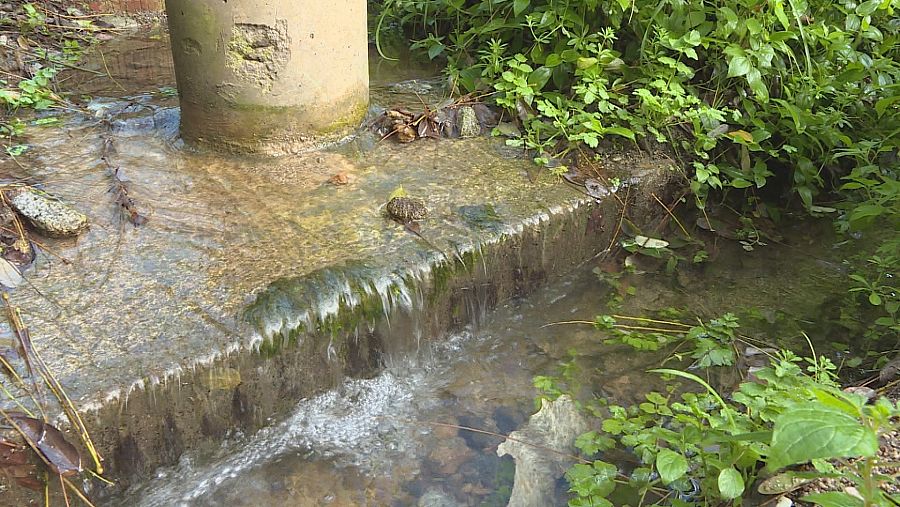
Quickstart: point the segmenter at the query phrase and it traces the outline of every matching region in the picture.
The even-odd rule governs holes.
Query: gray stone
[[[520,429],[510,434],[510,439],[499,445],[497,451],[498,456],[510,455],[514,458],[516,465],[513,490],[508,505],[510,507],[542,507],[556,504],[554,494],[556,481],[573,462],[563,454],[574,454],[573,444],[576,437],[590,430],[587,420],[579,413],[577,406],[569,396],[562,396],[554,401],[543,400],[542,408]],[[549,448],[557,453],[549,452]]]
[[[441,489],[433,488],[426,491],[424,495],[418,501],[418,507],[462,507],[462,505],[454,498]]]
[[[469,138],[476,137],[481,135],[481,126],[473,107],[469,106],[461,106],[458,110],[458,122],[460,133],[460,137],[465,138]]]
[[[35,228],[48,236],[61,237],[67,237],[76,236],[88,228],[88,222],[86,215],[78,211],[68,204],[51,195],[28,186],[24,186],[5,191],[6,198],[12,208]]]

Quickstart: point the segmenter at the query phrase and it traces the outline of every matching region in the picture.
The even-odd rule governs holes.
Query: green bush
[[[830,183],[828,175],[843,176],[858,167],[878,164],[879,157],[898,149],[900,126],[900,68],[898,0],[815,0],[386,0],[381,8],[378,27],[400,26],[430,58],[446,58],[447,70],[461,92],[486,92],[521,121],[522,137],[512,141],[534,151],[540,163],[580,145],[594,148],[606,136],[633,139],[648,138],[670,143],[693,167],[692,189],[702,205],[710,189],[762,187],[776,176],[780,185],[793,189],[808,209],[813,209],[815,196]]]

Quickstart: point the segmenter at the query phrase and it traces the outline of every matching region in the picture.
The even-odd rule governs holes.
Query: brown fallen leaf
[[[332,184],[338,186],[346,185],[350,183],[350,178],[348,174],[344,172],[340,172],[333,175],[328,181]]]

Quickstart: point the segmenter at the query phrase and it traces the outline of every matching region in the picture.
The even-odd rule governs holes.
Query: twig
[[[124,92],[127,91],[112,75],[109,69],[106,61],[105,56],[102,50],[98,48],[98,51],[101,57],[102,62],[107,76],[115,83],[118,88]]]
[[[20,315],[19,310],[10,304],[8,294],[4,293],[3,298],[9,311],[11,320],[15,323],[15,327],[22,331],[18,334],[25,347],[27,343],[26,352],[33,354],[38,371],[47,385],[59,401],[70,422],[78,432],[81,439],[91,455],[98,473],[103,474],[102,460],[95,447],[86,427],[73,403],[59,382],[52,374],[40,355],[31,345],[30,337]]]
[[[678,218],[673,214],[671,209],[663,203],[655,193],[651,193],[651,195],[663,208],[666,212],[676,223],[682,231],[689,239],[693,239],[689,232],[685,228]]]

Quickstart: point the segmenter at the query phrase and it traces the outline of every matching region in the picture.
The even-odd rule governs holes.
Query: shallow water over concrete
[[[401,146],[366,135],[336,149],[277,159],[228,158],[184,149],[177,138],[178,112],[172,99],[153,92],[122,99],[94,99],[88,106],[99,118],[75,117],[62,129],[32,129],[28,177],[90,215],[93,228],[75,242],[52,245],[58,254],[73,261],[69,265],[47,256],[29,274],[35,290],[25,286],[15,297],[30,325],[38,331],[48,361],[63,381],[77,377],[72,394],[79,398],[144,377],[164,379],[175,368],[275,332],[283,323],[259,323],[264,329],[248,327],[240,318],[241,309],[274,281],[299,276],[327,267],[353,265],[357,274],[385,287],[409,270],[427,269],[428,262],[494,241],[528,221],[587,202],[578,193],[548,177],[528,179],[529,161],[511,155],[489,139],[415,143]],[[421,224],[426,243],[386,218],[381,207],[398,185],[427,200],[431,216]],[[126,222],[108,191],[113,183],[101,158],[105,138],[112,140],[114,151],[108,159],[129,178],[130,195],[149,221],[138,228]],[[322,298],[319,317],[336,310],[335,286],[322,286],[310,299]],[[438,91],[415,81],[387,95],[410,99],[408,88]],[[340,172],[351,182],[339,187],[327,181]]]
[[[520,295],[588,259],[609,243],[602,217],[613,212],[545,173],[495,139],[421,141],[401,146],[364,132],[339,146],[281,159],[228,157],[187,149],[178,138],[178,112],[164,64],[164,40],[131,39],[109,47],[95,67],[109,70],[113,83],[91,76],[76,85],[92,98],[81,111],[65,116],[59,126],[28,129],[29,151],[9,173],[75,204],[90,217],[91,229],[74,241],[48,241],[35,266],[24,273],[29,281],[13,294],[40,353],[87,417],[95,439],[120,485],[178,460],[184,448],[216,446],[236,428],[249,434],[283,416],[298,400],[342,383],[346,375],[364,377],[425,350],[448,329],[457,329],[513,295]],[[445,94],[440,79],[424,79],[422,71],[411,69],[412,80],[374,81],[374,102],[414,108],[440,102]],[[402,185],[410,194],[426,199],[430,212],[417,237],[385,217],[382,207],[391,191]],[[118,168],[138,211],[148,219],[142,226],[131,225],[115,200],[111,168]],[[645,165],[622,168],[627,175],[658,168],[661,162],[648,161]],[[128,63],[128,54],[146,53],[149,67]],[[122,72],[106,58],[118,55],[128,64]],[[338,173],[350,181],[344,186],[328,181]]]

